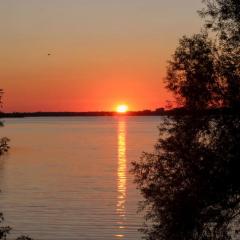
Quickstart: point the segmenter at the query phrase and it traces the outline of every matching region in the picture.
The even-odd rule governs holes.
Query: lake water
[[[35,239],[44,240],[73,240],[122,239],[131,240],[142,239],[138,229],[143,221],[142,215],[137,214],[137,203],[141,198],[133,181],[133,177],[129,172],[132,161],[139,159],[142,151],[151,151],[158,137],[157,127],[161,121],[161,117],[74,117],[40,118],[5,119],[5,127],[0,129],[2,135],[11,138],[11,149],[9,153],[0,159],[0,205],[5,217],[5,223],[13,227],[11,238],[23,234],[29,235]]]

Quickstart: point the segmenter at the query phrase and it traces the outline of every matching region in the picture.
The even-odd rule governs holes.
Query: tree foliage
[[[219,39],[222,43],[224,42],[230,44],[234,46],[239,47],[240,37],[240,5],[239,0],[203,0],[206,6],[203,10],[199,12],[201,16],[206,19],[206,23],[205,27],[212,30],[218,34]]]
[[[197,109],[195,110],[203,109],[209,106],[216,105],[219,95],[218,91],[219,89],[216,81],[215,70],[214,61],[215,63],[214,55],[214,51],[213,44],[207,39],[207,35],[201,34],[197,34],[189,38],[185,36],[179,40],[179,44],[168,66],[166,84],[167,88],[173,92],[177,98],[179,104],[190,109]]]
[[[218,77],[218,80],[222,82],[223,89],[222,89],[224,104],[234,106],[239,109],[240,93],[240,4],[239,0],[204,0],[206,7],[200,11],[200,15],[204,18],[206,23],[205,25],[206,29],[211,31],[217,34],[215,41],[217,45],[218,51],[218,55],[216,55],[216,65]]]
[[[133,163],[133,171],[137,185],[145,199],[140,205],[146,214],[146,224],[142,229],[146,240],[227,240],[232,239],[234,234],[239,236],[236,222],[239,218],[240,210],[240,108],[240,61],[239,56],[240,38],[238,38],[239,30],[239,0],[210,0],[205,2],[206,8],[200,13],[207,19],[205,27],[217,33],[215,40],[210,40],[207,33],[196,34],[191,37],[184,37],[179,41],[179,45],[168,65],[166,83],[166,87],[174,93],[180,106],[186,110],[184,114],[166,118],[164,123],[158,128],[160,132],[158,141],[152,153],[144,153],[139,161]]]
[[[0,155],[4,154],[3,153],[8,151],[9,147],[8,143],[9,141],[9,139],[5,137],[1,137],[3,138],[0,138]],[[0,107],[2,104],[2,96],[3,92],[0,88]],[[4,122],[0,121],[0,127],[4,126],[3,125],[3,123]]]
[[[146,217],[152,224],[143,229],[146,239],[177,240],[210,239],[216,239],[220,240],[231,239],[230,232],[235,230],[232,222],[239,213],[240,193],[240,181],[239,170],[240,164],[239,160],[240,156],[240,115],[234,112],[224,113],[220,112],[212,115],[195,113],[183,116],[173,117],[167,120],[160,128],[160,136],[153,153],[143,153],[140,163],[135,161],[133,170],[135,174],[135,179],[145,199],[142,206],[146,211]]]
[[[0,239],[5,240],[7,240],[7,238],[9,235],[12,228],[8,226],[3,226],[3,224],[4,218],[2,213],[0,213]],[[4,154],[5,153],[9,150],[9,144],[8,146],[9,139],[7,137],[4,137],[0,138],[0,155]],[[27,236],[21,236],[16,239],[17,240],[31,240],[33,239]],[[3,90],[0,89],[0,106],[2,106],[2,98]],[[3,126],[3,122],[1,120],[0,122],[0,126]]]

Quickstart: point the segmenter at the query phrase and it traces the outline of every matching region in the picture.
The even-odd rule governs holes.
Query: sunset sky
[[[153,109],[166,106],[166,100],[171,98],[164,88],[163,80],[165,75],[166,62],[171,56],[181,36],[199,32],[201,21],[196,11],[203,7],[201,0],[0,0],[0,29],[1,33],[0,56],[0,87],[5,90],[3,111],[89,111],[114,110],[117,104],[127,103],[130,110]]]

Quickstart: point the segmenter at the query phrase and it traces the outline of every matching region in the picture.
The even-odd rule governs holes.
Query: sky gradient
[[[110,111],[115,109],[117,104],[127,103],[130,110],[154,109],[158,107],[165,107],[167,99],[171,99],[171,95],[164,88],[163,82],[166,70],[166,63],[173,53],[181,36],[196,33],[200,30],[201,20],[196,12],[203,7],[201,0],[79,0],[0,0],[0,29],[1,33],[0,58],[0,87],[5,90],[3,110],[7,112],[20,111]]]

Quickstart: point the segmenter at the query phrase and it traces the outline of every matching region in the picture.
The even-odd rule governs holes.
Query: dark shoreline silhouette
[[[189,111],[187,109],[183,108],[176,108],[169,110],[165,110],[162,108],[158,109],[154,110],[156,111],[147,110],[139,111],[130,111],[126,113],[119,113],[112,111],[100,111],[78,112],[15,112],[7,113],[1,112],[0,114],[0,118],[14,118],[35,117],[85,117],[118,116],[167,116],[184,115],[188,115]],[[228,108],[211,108],[213,109],[202,110],[202,112],[198,112],[198,114],[222,114],[222,113],[227,114],[231,114],[233,110]]]
[[[147,110],[145,111],[132,111],[125,113],[120,113],[108,111],[104,111],[74,112],[20,112],[4,113],[0,113],[0,118],[13,118],[32,117],[75,117],[73,116],[80,117],[87,117],[106,116],[121,116],[119,115],[126,116],[158,116],[165,115],[167,111],[161,110],[163,111],[153,111]]]

